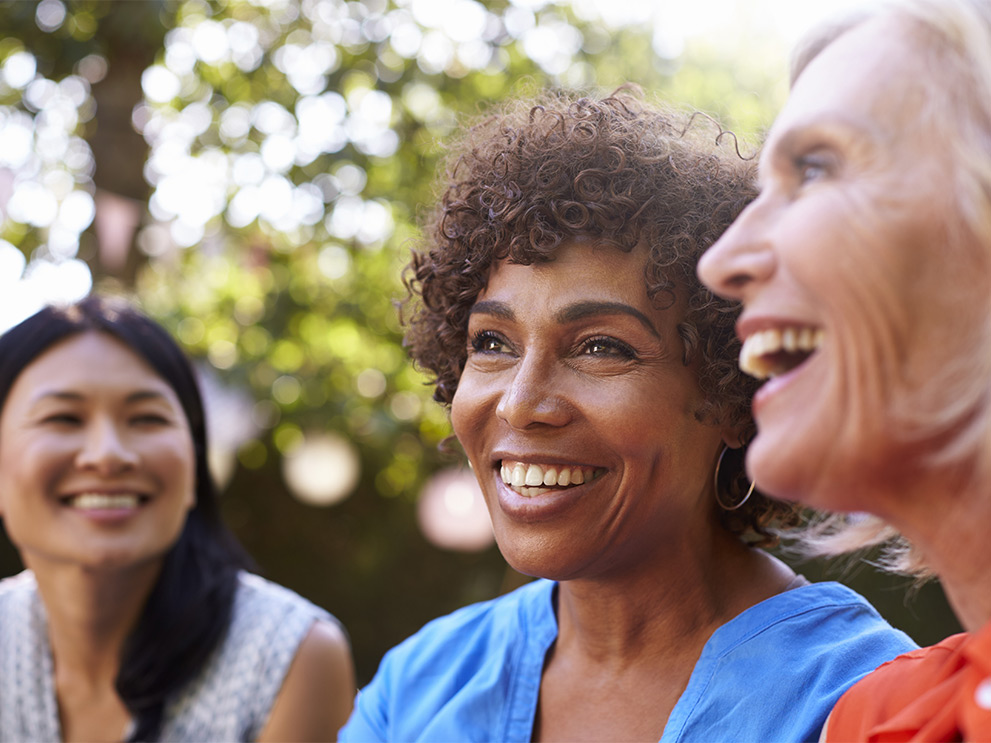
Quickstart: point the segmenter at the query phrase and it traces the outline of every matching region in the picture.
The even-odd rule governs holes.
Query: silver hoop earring
[[[720,469],[724,456],[730,448],[725,445],[717,460],[717,464],[714,474],[714,492],[717,503],[723,510],[728,511],[738,510],[749,500],[755,489],[756,481],[751,481],[750,486],[746,494],[738,503],[731,505],[727,505],[720,496],[719,477]]]

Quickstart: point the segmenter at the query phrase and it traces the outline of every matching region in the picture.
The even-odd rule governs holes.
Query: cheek
[[[159,480],[168,484],[170,488],[181,493],[183,501],[191,506],[195,500],[196,458],[191,439],[183,437],[169,435],[149,442],[145,460],[154,470]]]
[[[26,488],[31,488],[41,491],[50,490],[62,474],[72,466],[74,456],[71,446],[60,446],[58,441],[34,441],[22,435],[21,437],[7,437],[5,445],[0,446],[0,498],[11,497]]]
[[[481,427],[486,417],[486,410],[490,407],[486,403],[487,398],[485,386],[478,383],[473,373],[466,371],[462,376],[451,405],[451,423],[455,434],[463,446],[467,449],[480,432]],[[491,399],[491,392],[487,395]]]

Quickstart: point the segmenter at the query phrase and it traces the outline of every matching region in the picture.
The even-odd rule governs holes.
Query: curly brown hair
[[[739,342],[733,329],[740,305],[714,296],[696,279],[696,261],[756,195],[754,165],[724,141],[736,141],[707,117],[687,115],[642,102],[636,89],[624,88],[603,99],[551,93],[534,102],[517,101],[484,118],[450,146],[442,195],[425,222],[423,242],[415,249],[405,275],[412,315],[406,321],[406,342],[415,363],[432,374],[436,401],[451,404],[467,359],[467,330],[470,311],[497,261],[505,259],[525,265],[552,260],[561,243],[589,237],[627,252],[642,243],[650,249],[644,276],[648,294],[661,309],[675,304],[676,292],[686,297],[686,314],[678,329],[684,344],[683,362],[696,366],[705,404],[695,413],[700,421],[737,427],[747,444],[755,432],[749,406],[757,382],[738,370]],[[741,509],[723,513],[723,523],[729,530],[762,546],[775,543],[771,528],[795,524],[795,508],[755,493]],[[749,488],[741,456],[723,464],[732,493]]]

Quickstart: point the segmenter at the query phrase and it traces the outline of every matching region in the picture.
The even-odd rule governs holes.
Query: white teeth
[[[524,484],[527,486],[536,486],[543,485],[544,474],[541,467],[532,464],[528,467]]]
[[[783,329],[769,329],[752,333],[744,342],[739,355],[739,368],[746,373],[759,379],[765,379],[775,374],[777,367],[768,357],[783,350],[790,353],[801,352],[812,352],[821,347],[824,339],[824,331],[820,329],[790,327]]]
[[[518,487],[525,485],[525,475],[526,471],[524,465],[518,462],[514,468],[511,475],[511,485]]]
[[[596,478],[603,472],[590,467],[564,467],[557,465],[549,465],[525,464],[517,462],[503,462],[499,469],[502,481],[524,496],[532,496],[544,491],[549,487],[565,487],[583,484]]]
[[[786,328],[782,335],[782,343],[785,350],[789,352],[795,352],[797,349],[797,331],[793,328]]]
[[[136,508],[139,504],[139,496],[135,494],[118,494],[112,495],[96,493],[85,493],[73,497],[68,501],[72,507],[83,510],[124,509]]]

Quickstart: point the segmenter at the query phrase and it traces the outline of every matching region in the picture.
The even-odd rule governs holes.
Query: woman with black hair
[[[216,495],[208,470],[203,408],[193,371],[179,348],[163,329],[126,304],[93,297],[66,308],[47,307],[0,337],[0,518],[28,570],[0,582],[0,740],[263,740],[333,740],[350,711],[354,689],[352,662],[345,633],[329,614],[286,589],[245,572],[249,560],[220,521]]]

